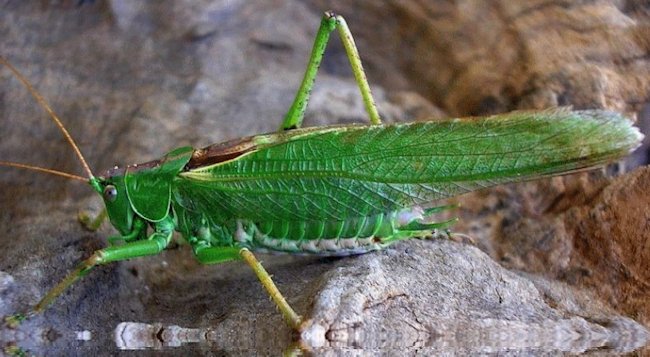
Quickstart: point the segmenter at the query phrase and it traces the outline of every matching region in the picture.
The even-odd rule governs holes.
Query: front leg
[[[24,314],[18,314],[7,317],[5,320],[10,327],[16,327],[24,320],[44,311],[60,295],[75,282],[92,270],[95,266],[144,256],[157,255],[165,249],[171,240],[172,235],[172,231],[166,229],[163,231],[159,231],[152,234],[145,240],[130,242],[120,246],[115,246],[109,247],[95,251],[89,258],[85,260],[74,270],[48,292],[37,304],[33,309]]]

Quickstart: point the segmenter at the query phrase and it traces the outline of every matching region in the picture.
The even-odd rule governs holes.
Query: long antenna
[[[79,158],[90,179],[95,178],[91,170],[84,158],[80,150],[58,117],[40,94],[36,91],[25,77],[12,65],[2,56],[0,56],[0,61],[10,69],[27,89],[30,93],[48,113],[62,132],[66,139],[71,145],[76,154]],[[17,164],[12,166],[26,168],[30,165]],[[40,167],[38,171],[48,172],[46,171],[50,169],[42,169]],[[37,167],[30,167],[35,169]],[[17,166],[22,165],[24,166]]]
[[[0,161],[0,166],[6,166],[19,168],[31,170],[50,174],[60,176],[71,179],[79,180],[83,182],[87,182],[89,180],[84,177],[60,171],[24,164],[14,162]]]

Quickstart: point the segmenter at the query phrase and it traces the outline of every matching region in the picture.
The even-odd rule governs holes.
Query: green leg
[[[125,235],[117,235],[108,237],[107,240],[109,242],[110,246],[114,246],[118,244],[118,242],[129,242],[134,240],[138,238],[146,227],[146,223],[142,220],[139,219],[134,221],[133,226],[131,232]]]
[[[289,326],[295,330],[299,330],[303,319],[293,310],[279,290],[268,273],[261,264],[247,248],[226,247],[200,247],[195,249],[195,253],[198,260],[204,264],[212,264],[235,260],[244,260],[253,270],[257,277],[281,312]]]
[[[234,247],[195,247],[194,250],[195,255],[198,261],[203,264],[216,264],[230,261],[239,260],[241,259],[239,252],[242,248]]]
[[[439,229],[444,229],[452,225],[458,221],[458,218],[453,218],[448,220],[440,222],[426,223],[421,223],[416,221],[412,222],[407,225],[399,228],[401,229],[399,230],[416,232],[421,231],[429,231]]]
[[[31,311],[23,315],[15,315],[7,318],[6,321],[11,326],[16,326],[23,320],[39,313],[46,309],[50,304],[70,286],[80,278],[88,273],[91,269],[97,265],[140,257],[159,254],[168,244],[171,239],[171,233],[166,234],[160,233],[154,233],[146,240],[131,242],[121,246],[114,247],[110,247],[96,251],[87,259],[82,262],[75,270],[71,272],[45,295]]]
[[[456,203],[452,204],[440,206],[437,206],[429,208],[424,209],[424,216],[426,216],[437,213],[452,209],[456,209],[460,208],[460,204]]]
[[[376,106],[369,87],[353,37],[343,17],[330,12],[326,12],[323,17],[315,39],[308,65],[299,89],[291,106],[285,117],[280,130],[288,130],[301,127],[311,91],[327,44],[331,33],[334,29],[337,29],[349,59],[355,79],[358,85],[367,111],[372,124],[380,124],[381,122]]]

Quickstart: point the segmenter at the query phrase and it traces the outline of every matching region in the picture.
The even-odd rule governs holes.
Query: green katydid
[[[351,34],[343,18],[328,11],[323,17],[300,89],[278,132],[247,137],[198,149],[183,147],[171,151],[161,159],[142,164],[110,169],[100,176],[94,176],[75,143],[54,113],[20,73],[4,59],[0,59],[23,83],[49,113],[79,157],[89,178],[27,165],[2,161],[0,165],[26,168],[88,182],[103,199],[108,218],[120,235],[109,238],[110,246],[95,252],[46,294],[30,312],[8,318],[13,325],[43,310],[68,287],[96,265],[158,254],[169,245],[174,231],[181,233],[201,263],[210,264],[242,259],[249,264],[292,328],[299,329],[303,320],[289,305],[251,251],[270,251],[327,255],[352,255],[380,249],[401,240],[430,235],[435,231],[449,227],[455,220],[429,223],[432,214],[451,208],[447,206],[425,208],[430,202],[489,186],[588,169],[621,158],[639,145],[643,136],[627,119],[616,113],[598,110],[576,111],[561,109],[516,112],[488,117],[383,125],[376,108]],[[331,31],[339,32],[372,124],[301,128],[310,92]]]

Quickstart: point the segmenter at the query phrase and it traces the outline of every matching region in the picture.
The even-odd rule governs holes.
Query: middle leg
[[[249,265],[276,305],[282,314],[285,320],[292,329],[299,330],[303,319],[293,310],[279,290],[268,273],[248,248],[228,247],[199,247],[195,249],[195,254],[198,260],[204,264],[213,264],[235,260],[243,260]]]

